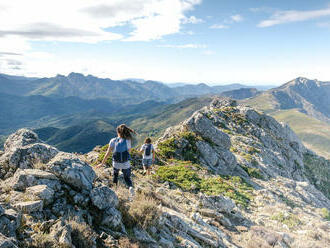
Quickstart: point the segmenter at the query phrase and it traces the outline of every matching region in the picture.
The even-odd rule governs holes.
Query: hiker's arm
[[[103,166],[107,160],[111,152],[112,148],[110,146],[110,144],[105,155],[102,161],[101,166]]]
[[[152,150],[153,156],[153,161],[155,161],[155,150],[154,149]]]

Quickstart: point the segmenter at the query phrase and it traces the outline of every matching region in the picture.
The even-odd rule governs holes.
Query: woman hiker
[[[124,176],[124,180],[129,188],[130,197],[134,197],[134,191],[132,182],[131,177],[131,171],[130,156],[129,152],[131,148],[132,138],[132,133],[137,134],[133,129],[128,128],[125,124],[122,124],[117,127],[117,137],[110,140],[108,149],[101,164],[97,167],[104,166],[111,152],[113,152],[112,158],[113,172],[113,182],[116,186],[118,184],[118,180],[119,172],[121,169]]]

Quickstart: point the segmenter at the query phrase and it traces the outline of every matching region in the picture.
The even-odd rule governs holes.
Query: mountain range
[[[147,124],[143,127],[136,122],[133,124],[147,136],[147,132],[159,133],[160,127],[165,128],[168,116],[174,115],[173,119],[181,120],[187,117],[187,114],[179,115],[175,113],[186,113],[190,115],[204,104],[210,103],[204,99],[184,100],[192,97],[219,94],[227,90],[243,88],[245,91],[247,86],[237,84],[218,86],[209,86],[205,84],[194,85],[184,84],[177,87],[172,87],[160,82],[133,79],[115,80],[98,78],[90,75],[86,76],[78,73],[71,73],[67,76],[59,75],[49,78],[32,78],[0,74],[0,122],[0,146],[8,134],[21,127],[27,127],[34,128],[38,134],[43,133],[42,137],[49,143],[57,146],[63,150],[85,152],[93,148],[97,144],[104,144],[106,140],[95,140],[94,143],[86,142],[77,145],[83,136],[91,140],[104,134],[102,130],[106,129],[108,134],[114,134],[114,127],[122,122],[131,123],[136,119],[151,120],[147,123],[154,123],[155,128]],[[75,132],[66,132],[74,128]],[[92,123],[98,121],[98,126]]]
[[[71,73],[67,76],[60,75],[50,78],[27,78],[0,74],[0,129],[0,146],[8,134],[21,127],[29,127],[34,129],[44,141],[63,150],[73,152],[86,152],[92,149],[95,145],[107,143],[109,138],[115,135],[115,128],[118,124],[127,123],[140,133],[136,140],[140,143],[145,136],[159,137],[169,125],[175,125],[189,116],[195,111],[209,104],[213,95],[228,97],[240,100],[240,103],[252,106],[272,116],[278,120],[289,124],[302,140],[307,147],[328,158],[330,157],[330,83],[299,77],[279,87],[261,91],[261,87],[250,88],[244,85],[238,84],[219,86],[209,86],[205,84],[187,84],[167,85],[161,82],[131,79],[121,80],[102,79],[90,75],[86,76],[76,73]]]
[[[299,77],[279,87],[263,92],[255,97],[242,100],[241,103],[249,105],[261,110],[277,119],[279,121],[287,122],[290,126],[298,135],[307,147],[330,159],[330,82],[324,82],[316,80],[310,80],[306,78]]]

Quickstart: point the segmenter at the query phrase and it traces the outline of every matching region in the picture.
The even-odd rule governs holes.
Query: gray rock
[[[138,241],[145,243],[156,243],[156,242],[145,230],[135,227],[134,226],[133,231],[135,236]]]
[[[119,201],[117,196],[113,190],[106,186],[102,186],[102,187],[95,188],[91,191],[90,196],[91,199],[93,204],[101,210],[103,210],[110,207],[115,207],[118,205]]]
[[[172,242],[169,240],[162,237],[161,237],[158,242],[158,245],[159,243],[160,247],[165,248],[174,248],[173,242]]]
[[[230,214],[231,212],[235,207],[236,206],[234,202],[229,198],[225,197],[221,195],[215,196],[208,196],[204,194],[200,194],[200,202],[202,206],[207,208],[214,209],[214,207],[217,211]]]
[[[53,202],[54,198],[54,194],[55,194],[54,190],[46,185],[35,185],[37,186],[33,186],[26,189],[26,193],[30,194],[44,201],[44,205],[48,205]]]
[[[1,233],[8,237],[16,237],[16,229],[18,225],[18,223],[14,220],[8,218],[4,215],[0,217],[0,233]]]
[[[2,216],[5,212],[5,211],[0,204],[0,216]]]
[[[209,166],[213,167],[217,165],[219,159],[216,152],[213,149],[207,142],[202,141],[198,141],[197,143],[196,141],[196,145],[198,149],[198,150],[203,158]]]
[[[212,124],[212,122],[202,113],[198,112],[193,115],[193,116],[183,123],[183,125],[188,127],[188,129],[194,132],[211,141],[218,146],[223,149],[229,150],[231,144],[229,136],[221,131]]]
[[[5,152],[7,152],[13,148],[18,147],[24,146],[36,143],[40,141],[36,133],[28,129],[25,129],[23,128],[12,134],[8,137],[4,145]]]
[[[122,229],[122,217],[120,212],[116,209],[112,207],[110,208],[109,208],[104,211],[101,224],[114,230],[118,230]]]
[[[24,170],[18,169],[15,173],[13,177],[10,181],[10,183],[13,189],[22,191],[29,187],[44,183],[53,184],[54,184],[58,183],[58,179],[54,174],[40,170],[36,169],[26,169]]]
[[[75,204],[80,205],[84,207],[86,207],[88,204],[90,200],[90,198],[83,195],[79,193],[77,194],[73,197],[73,199]]]
[[[50,234],[58,243],[61,246],[68,247],[72,247],[72,241],[71,236],[72,230],[70,226],[65,224],[63,220],[61,220],[52,226]]]
[[[14,207],[20,210],[25,213],[38,212],[42,211],[43,209],[43,201],[41,200],[37,201],[33,201],[21,202],[14,204]]]
[[[18,242],[15,239],[11,238],[9,238],[0,233],[0,248],[18,248],[15,243]]]
[[[91,190],[93,182],[96,176],[94,171],[91,166],[90,166],[85,162],[81,160],[76,156],[72,154],[61,152],[54,157],[48,164],[48,168],[57,176],[64,182],[77,189],[81,190],[85,189],[86,190]]]
[[[7,173],[11,173],[15,172],[17,168],[25,169],[28,168],[33,168],[35,164],[42,163],[47,163],[51,159],[58,153],[57,149],[41,142],[35,133],[27,129],[20,129],[15,133],[9,136],[4,145],[5,149],[5,153],[0,157],[0,164],[2,164],[6,171],[1,173],[3,177]]]

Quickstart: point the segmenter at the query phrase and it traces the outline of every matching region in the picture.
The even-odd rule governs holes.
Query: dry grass
[[[44,248],[52,248],[59,247],[56,241],[51,236],[51,235],[43,233],[37,233],[32,236],[32,242],[29,246],[29,247]]]
[[[38,160],[33,163],[33,167],[36,169],[42,170],[46,170],[47,169],[47,165]]]
[[[158,207],[159,202],[150,196],[148,196],[146,192],[137,192],[132,201],[130,201],[126,198],[128,194],[126,189],[120,187],[115,191],[119,197],[120,201],[119,205],[119,209],[122,214],[123,222],[127,228],[132,228],[137,225],[143,228],[147,228],[148,226],[155,225],[160,215],[160,211]]]
[[[74,220],[70,220],[68,223],[71,227],[72,228],[72,232],[71,236],[72,238],[72,242],[75,246],[76,247],[83,248],[87,248],[94,247],[96,244],[97,234],[85,223],[81,223]]]
[[[118,244],[119,248],[140,248],[141,246],[137,243],[133,241],[126,237],[123,237],[119,239]]]

